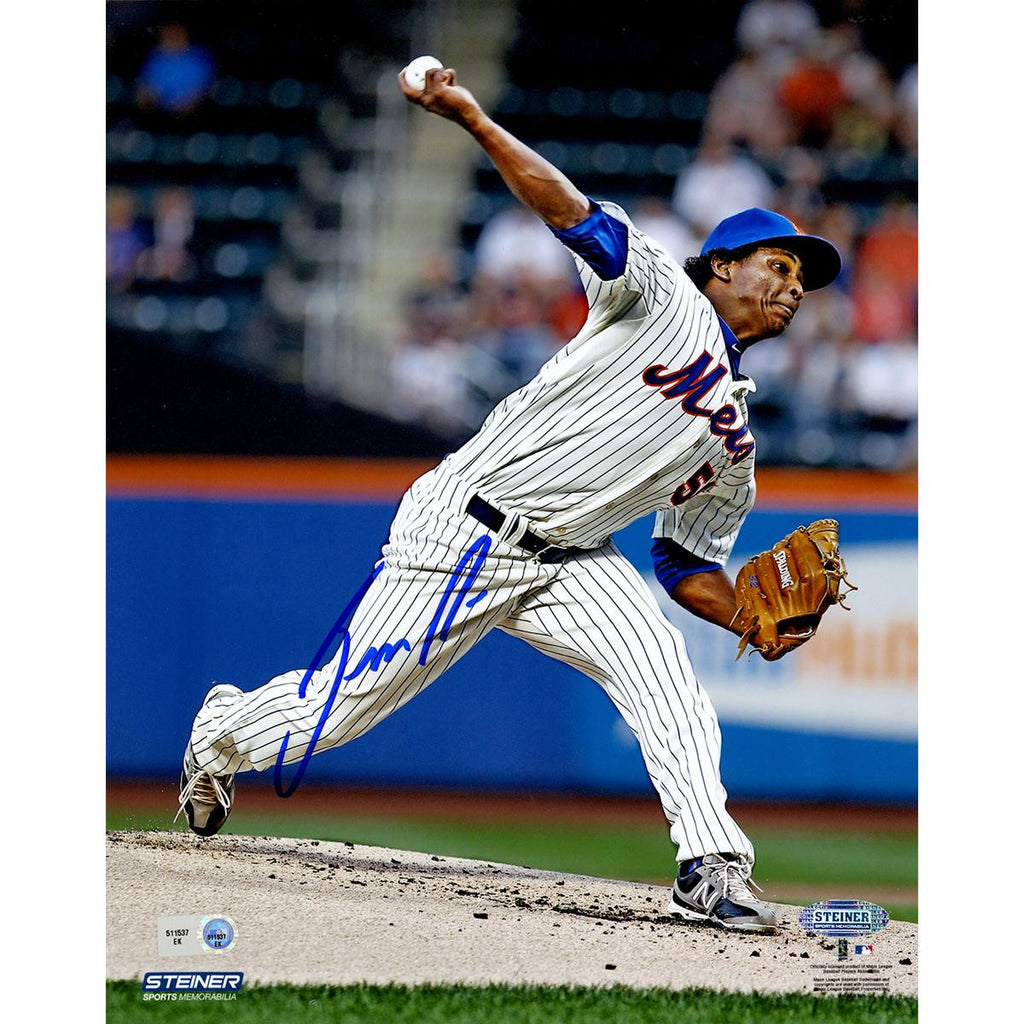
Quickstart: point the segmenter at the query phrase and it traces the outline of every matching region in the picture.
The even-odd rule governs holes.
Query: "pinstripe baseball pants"
[[[580,670],[603,687],[639,741],[645,764],[662,803],[680,861],[712,852],[734,853],[753,861],[753,846],[726,810],[726,794],[719,772],[721,737],[716,712],[692,670],[681,633],[665,619],[643,578],[612,543],[557,564],[544,564],[492,533],[463,511],[472,492],[466,483],[443,465],[419,479],[405,496],[395,518],[379,570],[352,615],[339,650],[322,669],[290,671],[243,695],[224,693],[211,698],[196,717],[190,740],[200,767],[216,774],[266,768],[278,762],[283,741],[287,746],[280,763],[290,764],[303,758],[312,740],[317,753],[358,737],[414,697],[495,627]]]

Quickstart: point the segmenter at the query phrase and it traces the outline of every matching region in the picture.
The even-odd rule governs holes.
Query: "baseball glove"
[[[731,625],[742,630],[737,660],[749,643],[768,661],[777,660],[810,639],[818,629],[822,615],[833,603],[849,609],[842,599],[855,588],[847,579],[847,570],[839,552],[838,521],[823,519],[798,528],[770,549],[754,556],[744,564],[736,579],[735,592],[738,608]],[[849,588],[840,592],[843,583]]]

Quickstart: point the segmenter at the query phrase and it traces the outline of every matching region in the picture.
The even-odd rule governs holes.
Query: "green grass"
[[[341,987],[280,985],[246,989],[232,1002],[143,1002],[139,982],[107,982],[107,1024],[166,1021],[175,1024],[291,1024],[295,1022],[361,1024],[613,1024],[798,1024],[829,1021],[839,1024],[901,1024],[918,1021],[916,998],[875,996],[815,997],[795,994],[773,995],[721,993],[696,988],[676,993],[665,989],[634,990],[621,986],[598,988],[493,985],[480,987],[454,985],[392,986],[357,985]]]
[[[666,828],[642,826],[562,825],[548,823],[432,821],[393,818],[350,817],[341,820],[316,816],[246,812],[242,806],[232,814],[227,830],[235,834],[304,837],[412,850],[612,878],[668,883],[674,869],[672,848]],[[808,889],[807,899],[779,896],[783,902],[805,903],[815,899],[853,897],[872,899],[872,890],[908,890],[907,900],[876,899],[896,919],[916,920],[916,836],[884,833],[820,831],[782,828],[750,831],[758,857],[755,877],[766,890],[796,886]],[[155,817],[109,813],[108,829],[167,829],[171,815]]]

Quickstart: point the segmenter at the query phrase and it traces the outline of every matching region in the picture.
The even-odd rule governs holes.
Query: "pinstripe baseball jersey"
[[[662,247],[634,227],[620,207],[602,202],[603,213],[627,225],[625,266],[616,277],[604,281],[584,259],[574,253],[590,309],[581,331],[544,365],[532,381],[506,398],[489,415],[476,435],[445,461],[483,497],[500,508],[527,516],[534,531],[560,546],[596,547],[637,518],[658,510],[654,536],[669,537],[700,558],[724,565],[754,497],[754,442],[748,429],[745,393],[754,386],[730,361],[725,327],[710,302]]]

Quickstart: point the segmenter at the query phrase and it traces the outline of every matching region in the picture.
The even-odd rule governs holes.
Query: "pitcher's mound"
[[[810,993],[828,979],[862,980],[859,991],[917,996],[918,925],[895,921],[871,937],[872,953],[839,961],[834,940],[810,936],[797,924],[798,907],[774,903],[782,925],[777,935],[735,935],[709,925],[688,924],[665,914],[670,887],[603,879],[435,855],[316,840],[224,835],[205,840],[186,832],[108,832],[107,837],[107,975],[111,979],[140,978],[144,972],[223,969],[243,971],[247,983],[424,983],[604,985]],[[237,924],[237,945],[227,953],[173,956],[158,952],[157,918],[174,915],[227,915]]]

